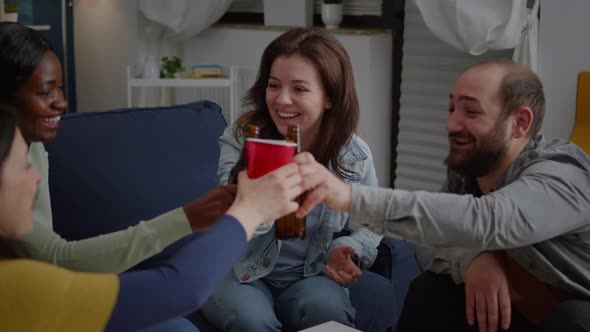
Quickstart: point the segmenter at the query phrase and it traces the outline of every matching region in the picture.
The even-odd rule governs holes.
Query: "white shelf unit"
[[[145,79],[132,77],[131,71],[131,67],[127,65],[127,107],[133,107],[133,88],[160,88],[160,105],[165,105],[164,100],[171,88],[187,88],[204,89],[217,88],[228,89],[228,93],[223,94],[222,101],[211,99],[219,104],[224,104],[229,105],[229,110],[223,110],[226,121],[230,124],[236,120],[241,110],[240,101],[246,89],[250,87],[255,78],[256,71],[254,68],[233,66],[229,66],[229,78],[197,78],[175,79]],[[206,93],[204,99],[209,99],[206,95]],[[172,103],[176,103],[175,99]]]

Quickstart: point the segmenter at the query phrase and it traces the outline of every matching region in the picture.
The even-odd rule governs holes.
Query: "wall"
[[[343,44],[350,56],[354,72],[361,113],[358,133],[370,146],[374,157],[379,183],[388,186],[390,177],[391,139],[391,63],[392,53],[391,44],[392,38],[390,33],[384,32],[365,36],[354,33],[335,33],[336,38]],[[213,63],[225,65],[229,64],[258,67],[261,55],[265,47],[283,31],[274,31],[253,29],[211,28],[184,43],[181,54],[184,61],[189,67],[194,64]]]
[[[78,100],[78,111],[106,110],[126,106],[125,81],[125,65],[137,62],[142,44],[140,29],[141,19],[137,9],[139,0],[114,1],[110,0],[83,0],[75,2],[74,23]],[[590,69],[590,43],[586,42],[590,24],[586,14],[590,12],[590,0],[571,0],[565,5],[558,1],[542,1],[539,44],[539,74],[544,82],[547,96],[547,110],[542,131],[545,135],[556,137],[568,137],[572,129],[575,116],[575,103],[577,72]],[[380,78],[387,85],[371,84],[374,75],[389,76],[391,63],[386,58],[390,51],[375,51],[381,49],[391,49],[390,39],[385,38],[385,45],[378,39],[365,39],[348,36],[338,36],[349,51],[353,60],[362,107],[361,124],[361,135],[368,140],[378,161],[379,182],[387,185],[390,152],[384,146],[389,145],[390,119],[390,102],[374,106],[371,102],[389,94],[389,80]],[[210,29],[187,44],[185,48],[187,60],[198,62],[234,63],[240,65],[257,65],[261,50],[279,33],[275,31],[263,31],[237,30]],[[370,50],[371,58],[362,58],[366,50]]]
[[[123,2],[94,0],[77,3],[74,14],[75,24],[76,81],[78,92],[78,111],[109,110],[126,106],[126,65],[139,62],[146,51],[148,42],[143,29],[144,20],[138,12],[137,0]],[[361,111],[359,135],[365,139],[372,148],[380,183],[388,184],[390,176],[391,80],[391,36],[388,32],[375,35],[365,36],[350,34],[337,34],[337,38],[341,41],[349,53],[353,64]],[[183,44],[181,55],[186,65],[201,63],[214,63],[258,67],[263,49],[283,31],[277,31],[219,28],[211,28]]]
[[[575,103],[577,84],[577,76],[579,71],[590,71],[590,46],[588,35],[590,28],[590,20],[588,16],[590,12],[590,0],[580,0],[558,1],[548,0],[541,2],[541,17],[539,30],[539,74],[545,86],[547,102],[547,108],[542,131],[546,136],[565,138],[569,137],[573,127],[575,116]]]
[[[81,0],[74,3],[74,40],[76,75],[76,83],[78,102],[78,111],[94,111],[118,108],[126,106],[126,65],[136,62],[140,40],[138,30],[139,23],[138,0],[113,1],[109,0]]]
[[[76,82],[78,101],[78,111],[98,111],[126,107],[126,66],[140,62],[152,46],[148,41],[145,25],[145,20],[138,10],[138,0],[115,1],[111,0],[82,0],[74,4],[74,37],[76,68]],[[375,161],[379,182],[385,185],[389,184],[390,173],[391,87],[391,35],[387,33],[365,36],[350,33],[336,35],[346,48],[352,60],[361,109],[359,135],[365,139],[371,147]],[[210,28],[182,45],[180,54],[187,66],[198,63],[214,63],[258,67],[260,57],[263,49],[283,31],[256,30],[223,28]]]

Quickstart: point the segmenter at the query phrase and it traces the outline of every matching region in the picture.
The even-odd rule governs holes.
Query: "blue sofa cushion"
[[[72,241],[126,228],[189,202],[213,188],[217,183],[217,161],[219,157],[218,140],[226,125],[219,106],[207,100],[173,107],[139,108],[101,112],[68,114],[61,119],[57,139],[45,145],[49,155],[49,178],[53,213],[54,229],[63,237]]]

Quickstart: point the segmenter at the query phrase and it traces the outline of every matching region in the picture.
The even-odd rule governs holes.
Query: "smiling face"
[[[28,143],[36,141],[46,142],[55,139],[59,125],[60,115],[64,113],[67,107],[67,103],[64,97],[62,89],[62,70],[60,62],[56,55],[51,51],[47,51],[30,76],[19,89],[16,93],[12,104],[22,113],[19,126],[25,139]]]
[[[447,121],[447,129],[450,145],[449,155],[445,161],[449,168],[465,175],[477,177],[486,175],[493,171],[505,159],[510,143],[510,133],[505,116],[502,114],[503,108],[499,90],[504,73],[496,66],[480,66],[469,70],[462,75],[457,81],[450,96],[449,105],[449,117]]]
[[[302,149],[307,150],[317,139],[325,109],[331,108],[320,74],[313,62],[298,53],[286,56],[279,56],[272,64],[265,96],[266,104],[272,119],[278,130],[282,135],[286,134],[288,125],[299,125],[301,130]]]
[[[31,232],[32,228],[33,204],[33,200],[40,177],[38,171],[27,161],[27,146],[19,130],[17,130],[8,156],[0,167],[0,236],[11,239],[19,239]]]

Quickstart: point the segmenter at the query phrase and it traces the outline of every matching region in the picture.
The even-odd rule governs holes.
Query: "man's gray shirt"
[[[431,271],[451,274],[456,282],[462,282],[464,270],[479,251],[504,249],[513,259],[539,279],[544,282],[581,296],[590,297],[590,157],[574,144],[565,140],[547,140],[537,135],[513,162],[505,174],[488,194],[480,195],[475,181],[450,172],[445,185],[445,193],[436,193],[353,186],[350,220],[352,228],[367,226],[377,233],[407,239],[425,248],[419,250],[420,261]],[[424,256],[424,250],[429,248],[429,254]]]

